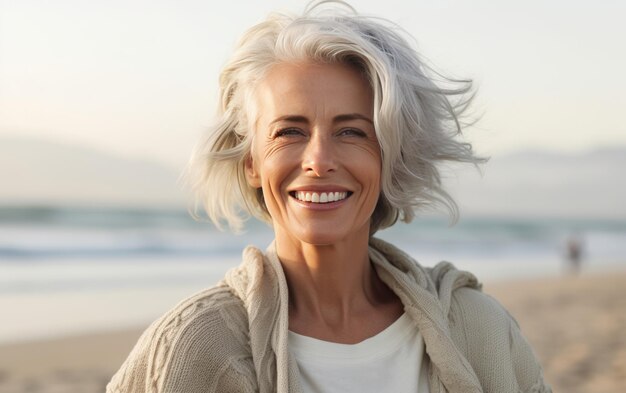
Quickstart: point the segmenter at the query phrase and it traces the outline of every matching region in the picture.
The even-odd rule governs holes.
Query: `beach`
[[[626,271],[617,271],[571,276],[515,280],[511,279],[484,283],[484,291],[499,300],[517,320],[544,367],[545,375],[555,392],[582,393],[613,393],[626,390],[626,296]],[[0,345],[0,393],[73,393],[103,392],[109,379],[123,361],[144,327],[134,329],[69,336],[60,338]]]

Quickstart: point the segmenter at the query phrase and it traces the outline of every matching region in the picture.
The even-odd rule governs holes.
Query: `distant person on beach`
[[[472,96],[471,82],[446,79],[428,67],[395,26],[380,19],[361,16],[343,2],[322,1],[311,4],[301,16],[272,15],[246,32],[221,74],[219,114],[211,131],[192,159],[190,181],[209,218],[219,226],[225,223],[237,231],[250,214],[271,224],[276,238],[265,251],[252,246],[244,249],[241,266],[228,272],[218,284],[183,301],[149,327],[107,387],[107,393],[312,392],[550,393],[536,358],[515,321],[499,303],[483,293],[476,278],[446,262],[425,269],[400,249],[373,236],[377,231],[401,221],[410,222],[417,212],[439,202],[456,212],[455,204],[441,186],[439,165],[445,162],[480,163],[469,144],[461,140],[461,117]]]
[[[570,236],[567,240],[566,245],[566,261],[567,259],[569,273],[576,275],[580,273],[582,261],[583,246],[583,242],[581,236],[575,234]]]

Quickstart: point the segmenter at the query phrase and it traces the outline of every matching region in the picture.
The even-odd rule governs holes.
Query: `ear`
[[[255,167],[254,168],[254,164],[251,154],[245,159],[245,171],[246,179],[249,185],[254,188],[261,188],[261,179]]]

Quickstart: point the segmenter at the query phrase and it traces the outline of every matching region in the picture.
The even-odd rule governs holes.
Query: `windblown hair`
[[[445,161],[477,163],[483,161],[474,155],[470,144],[457,140],[462,128],[461,118],[473,96],[471,81],[448,79],[428,67],[395,26],[383,20],[361,16],[343,1],[318,1],[309,5],[302,16],[272,15],[246,32],[220,76],[220,103],[216,122],[205,140],[198,144],[188,167],[187,178],[196,198],[195,213],[202,204],[208,216],[220,229],[225,222],[235,231],[239,231],[250,214],[271,224],[271,219],[263,199],[262,190],[251,187],[246,181],[245,162],[250,153],[257,116],[254,97],[256,87],[273,65],[284,62],[341,63],[355,67],[369,80],[374,96],[374,124],[382,155],[381,194],[372,216],[370,233],[392,225],[399,219],[409,223],[414,217],[415,211],[436,205],[446,206],[455,220],[458,214],[457,205],[443,189],[438,165]],[[334,3],[330,10],[325,6]]]

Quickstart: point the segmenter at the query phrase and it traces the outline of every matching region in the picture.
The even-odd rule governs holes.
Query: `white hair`
[[[200,203],[208,216],[219,228],[225,222],[235,231],[239,231],[250,214],[271,223],[261,190],[251,187],[246,180],[244,169],[251,147],[257,115],[254,100],[255,89],[273,65],[284,62],[308,61],[318,63],[341,63],[355,67],[369,80],[374,96],[374,124],[382,155],[381,194],[371,220],[371,233],[394,224],[399,219],[410,223],[416,210],[435,205],[445,205],[455,220],[459,213],[456,204],[443,188],[438,164],[445,161],[477,163],[484,160],[473,155],[471,144],[457,140],[463,126],[459,119],[470,103],[473,93],[471,81],[446,78],[428,67],[399,31],[398,27],[386,21],[362,16],[342,1],[322,1],[310,4],[301,16],[273,14],[246,32],[220,76],[220,104],[216,122],[205,139],[198,144],[188,167],[187,178],[196,197],[195,213]],[[328,2],[340,7],[325,9]]]

